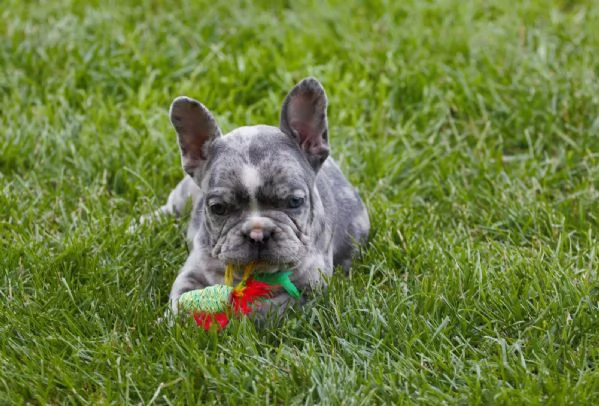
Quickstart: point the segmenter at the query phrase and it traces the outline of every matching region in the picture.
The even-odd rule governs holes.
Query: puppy
[[[176,131],[184,170],[187,174],[170,195],[167,204],[159,210],[160,214],[179,214],[190,197],[193,203],[192,216],[187,235],[191,242],[191,252],[173,285],[170,296],[172,310],[176,314],[178,298],[185,292],[224,282],[225,263],[241,264],[257,263],[260,272],[274,272],[283,267],[292,270],[291,281],[303,292],[322,284],[325,276],[330,276],[337,265],[348,271],[359,245],[367,240],[370,225],[368,213],[358,193],[348,182],[333,159],[329,157],[329,143],[327,121],[327,97],[321,84],[315,78],[306,78],[294,87],[283,102],[279,127],[261,125],[238,128],[223,137],[212,113],[198,101],[184,96],[175,99],[170,109],[170,119]],[[280,306],[291,298],[284,291],[275,295],[270,302]]]

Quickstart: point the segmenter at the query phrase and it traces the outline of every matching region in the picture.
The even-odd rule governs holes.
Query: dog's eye
[[[288,199],[288,204],[290,208],[297,208],[301,206],[304,202],[304,198],[302,197],[297,196],[293,196]]]
[[[225,214],[226,210],[226,206],[224,204],[220,203],[214,203],[209,205],[209,209],[212,214],[217,215],[221,215]]]

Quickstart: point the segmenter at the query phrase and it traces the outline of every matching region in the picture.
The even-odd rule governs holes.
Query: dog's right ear
[[[199,102],[189,97],[181,96],[175,99],[172,104],[169,113],[171,122],[177,133],[184,171],[188,174],[193,177],[199,167],[200,168],[207,158],[208,145],[222,134],[216,122],[214,117],[208,109]]]

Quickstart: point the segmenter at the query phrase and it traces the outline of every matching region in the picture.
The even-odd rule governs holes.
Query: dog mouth
[[[237,263],[231,264],[237,269],[246,269],[250,266],[254,273],[255,272],[261,274],[268,274],[275,273],[287,268],[291,268],[291,264],[285,263],[276,264],[272,264],[267,262],[249,262],[251,263],[241,264]]]
[[[243,266],[252,263],[257,264],[266,272],[295,264],[301,261],[308,251],[308,241],[294,223],[278,221],[266,240],[257,241],[251,239],[242,226],[244,222],[239,222],[234,226],[222,231],[220,236],[215,240],[211,249],[211,255],[228,264],[234,264]]]
[[[302,247],[297,247],[295,250],[283,253],[276,250],[269,250],[247,249],[247,247],[238,247],[237,249],[225,250],[218,253],[217,258],[226,263],[234,265],[238,267],[244,267],[252,264],[258,272],[269,273],[276,272],[284,268],[291,268],[301,260],[303,252]]]
[[[291,257],[287,256],[281,256],[269,251],[261,252],[259,249],[251,250],[236,249],[238,250],[230,250],[222,251],[216,256],[221,260],[228,264],[231,264],[239,268],[250,266],[253,266],[256,271],[263,273],[272,273],[287,267],[292,267],[294,263],[298,261],[299,256],[295,256]]]

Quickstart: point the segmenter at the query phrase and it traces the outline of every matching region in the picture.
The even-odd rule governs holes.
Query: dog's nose
[[[252,217],[244,224],[243,231],[245,235],[252,243],[256,243],[261,244],[267,242],[272,236],[273,231],[274,227],[274,223],[270,219],[261,217]]]
[[[261,228],[254,228],[249,232],[248,237],[250,240],[256,243],[263,243],[267,242],[271,235],[271,231]]]

